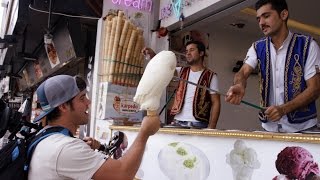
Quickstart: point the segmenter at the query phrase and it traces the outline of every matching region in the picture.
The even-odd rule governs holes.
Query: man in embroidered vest
[[[184,82],[180,80],[173,105],[171,111],[171,115],[174,115],[175,123],[177,125],[186,126],[196,128],[209,128],[213,129],[216,128],[220,112],[220,95]],[[218,79],[216,74],[212,71],[205,67],[203,63],[205,54],[205,47],[203,43],[198,41],[190,41],[186,43],[186,58],[188,67],[178,67],[176,68],[181,78],[218,91]],[[149,48],[145,48],[143,51],[144,54],[149,54],[151,58],[155,55],[154,51]]]
[[[317,124],[317,114],[315,102],[320,93],[320,76],[319,72],[320,56],[320,52],[319,47],[312,37],[300,34],[293,33],[288,30],[287,23],[289,15],[288,7],[285,0],[259,0],[256,4],[257,18],[260,28],[266,37],[254,42],[248,51],[244,64],[238,73],[234,76],[234,85],[230,87],[225,100],[233,104],[239,104],[245,93],[246,83],[249,76],[256,66],[259,68],[260,82],[261,106],[265,107],[264,114],[265,118],[259,118],[262,122],[262,126],[265,130],[275,132],[297,132],[316,128]]]

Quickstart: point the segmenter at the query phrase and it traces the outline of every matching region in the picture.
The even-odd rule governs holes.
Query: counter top
[[[157,132],[160,133],[170,134],[187,135],[204,136],[219,137],[232,138],[255,139],[268,140],[279,141],[300,142],[309,143],[320,144],[320,134],[313,134],[291,133],[277,133],[262,131],[254,131],[254,132],[235,130],[229,130],[207,129],[191,129],[169,128],[159,128],[161,129]],[[140,127],[126,126],[111,126],[109,127],[111,130],[124,131],[138,131]]]

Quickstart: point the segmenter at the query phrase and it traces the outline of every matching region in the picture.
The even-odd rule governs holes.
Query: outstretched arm
[[[245,91],[247,80],[253,69],[250,65],[244,63],[239,72],[235,74],[234,81],[234,85],[230,87],[228,91],[225,99],[226,101],[232,103],[230,104],[235,104],[239,105],[242,99],[245,94]]]
[[[101,179],[106,180],[110,179],[111,180],[132,180],[134,177],[141,163],[145,148],[148,138],[159,130],[160,124],[160,120],[159,116],[148,116],[143,119],[141,127],[139,132],[136,138],[133,143],[123,157],[118,160],[115,160],[110,158],[104,162],[104,164],[94,173],[93,179],[97,180]]]

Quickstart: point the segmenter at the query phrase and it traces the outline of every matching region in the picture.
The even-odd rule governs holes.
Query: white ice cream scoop
[[[136,93],[133,100],[140,105],[140,110],[147,110],[147,115],[156,115],[158,110],[160,106],[160,99],[163,92],[170,82],[174,74],[176,66],[176,57],[174,53],[170,51],[162,51],[153,57],[147,65],[142,77],[138,85]]]

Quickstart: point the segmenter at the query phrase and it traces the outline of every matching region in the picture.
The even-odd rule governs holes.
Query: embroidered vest
[[[310,43],[312,39],[310,36],[306,36],[294,33],[291,40],[288,48],[286,57],[285,61],[284,84],[284,99],[285,103],[293,99],[303,91],[306,89],[306,82],[304,79],[304,69],[306,61],[308,56],[309,48]],[[271,73],[270,44],[271,38],[264,38],[260,40],[255,42],[254,45],[257,54],[260,79],[261,106],[266,107],[270,106],[269,102],[270,90],[271,86],[270,81]],[[296,110],[292,112],[287,114],[288,121],[291,123],[301,123],[313,118],[316,118],[317,115],[315,101],[304,107]]]
[[[193,116],[194,116],[196,120],[208,123],[210,119],[211,109],[212,104],[210,92],[202,88],[197,87],[195,91],[195,93],[193,101]],[[181,112],[184,102],[187,87],[187,83],[180,81],[178,87],[173,105],[171,111],[170,115],[175,115]],[[202,73],[199,79],[198,84],[203,86],[210,87],[210,85],[212,77],[215,73],[208,69],[205,69]],[[180,78],[187,80],[188,80],[190,70],[189,66],[181,69],[180,74]]]

